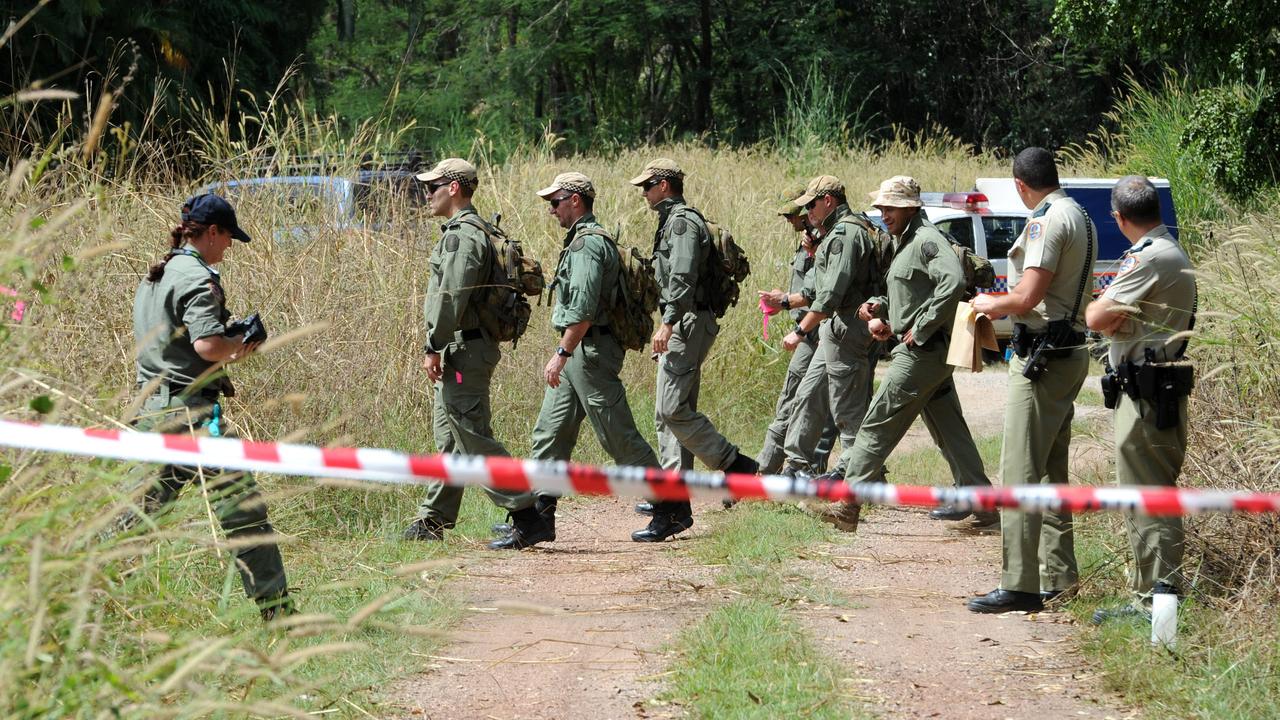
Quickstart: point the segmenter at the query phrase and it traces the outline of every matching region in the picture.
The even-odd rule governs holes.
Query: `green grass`
[[[848,718],[856,716],[849,701],[840,693],[843,679],[829,659],[816,648],[805,631],[776,606],[750,597],[722,606],[680,635],[682,655],[674,670],[668,695],[694,718]]]

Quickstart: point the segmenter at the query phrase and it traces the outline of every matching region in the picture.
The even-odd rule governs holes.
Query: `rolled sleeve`
[[[180,316],[187,329],[188,337],[193,341],[203,338],[225,334],[224,314],[223,303],[211,279],[206,279],[195,284],[180,298]]]

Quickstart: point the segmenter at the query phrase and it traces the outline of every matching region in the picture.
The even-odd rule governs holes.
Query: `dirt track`
[[[646,545],[629,542],[629,531],[643,525],[626,500],[562,502],[559,539],[544,549],[514,554],[469,553],[458,560],[462,573],[456,585],[470,600],[472,614],[463,621],[447,647],[423,660],[428,671],[388,689],[390,716],[416,718],[680,718],[683,709],[650,702],[661,690],[673,634],[733,594],[714,584],[714,568],[701,567],[674,549],[678,543]],[[1000,562],[998,535],[962,535],[947,523],[930,521],[922,510],[878,509],[870,513],[857,534],[814,552],[802,569],[852,600],[854,609],[811,606],[794,611],[848,674],[849,693],[860,698],[872,715],[891,718],[1121,718],[1128,713],[1097,690],[1098,684],[1072,648],[1073,627],[1063,614],[980,616],[965,611],[964,599],[996,587]],[[957,385],[975,436],[998,434],[1003,407],[1003,377],[990,371],[979,375],[957,374]],[[917,424],[902,449],[928,445],[927,433]],[[699,516],[719,510],[705,505],[695,509]]]

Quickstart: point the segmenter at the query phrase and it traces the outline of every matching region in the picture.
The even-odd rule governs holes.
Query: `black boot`
[[[404,530],[402,536],[403,540],[420,541],[442,541],[445,526],[437,520],[430,518],[417,518]]]
[[[286,617],[298,614],[296,607],[286,589],[278,594],[255,599],[264,623],[268,623]]]
[[[546,540],[555,541],[555,515],[557,507],[558,496],[537,496],[535,503],[535,507],[542,516],[550,529],[550,537]],[[499,538],[509,536],[512,531],[511,514],[508,512],[507,522],[491,525],[491,531],[494,536]]]
[[[518,550],[533,546],[537,543],[554,539],[554,532],[547,524],[540,512],[534,507],[511,512],[512,528],[510,535],[490,542],[488,548],[494,550]]]
[[[754,459],[739,452],[737,452],[733,461],[721,470],[725,473],[757,474],[759,470],[759,465]]]
[[[637,514],[653,516],[654,508],[653,502],[645,500],[635,504],[634,509]]]
[[[1037,612],[1043,610],[1043,600],[1039,592],[1032,593],[1028,592],[1011,591],[998,588],[982,596],[973,598],[967,603],[967,608],[972,612],[994,614],[1016,611]]]
[[[632,533],[632,540],[638,542],[660,542],[689,528],[693,525],[691,508],[688,502],[664,502],[655,504],[653,511],[653,516],[647,527]]]

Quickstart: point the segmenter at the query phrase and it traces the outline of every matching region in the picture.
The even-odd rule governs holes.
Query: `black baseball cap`
[[[243,242],[249,242],[250,238],[244,230],[239,227],[234,209],[228,201],[216,194],[200,194],[187,199],[182,206],[181,217],[184,222],[188,221],[208,225],[215,225],[230,230],[232,237]]]

